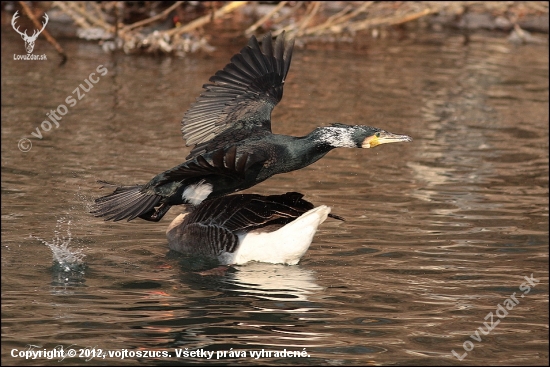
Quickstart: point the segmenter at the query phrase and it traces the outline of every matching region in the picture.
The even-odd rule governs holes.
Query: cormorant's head
[[[322,128],[322,140],[333,147],[368,148],[372,148],[382,144],[401,142],[408,142],[412,141],[412,138],[406,135],[400,135],[391,133],[375,127],[360,125],[349,125],[338,123],[334,123],[329,127]]]
[[[358,126],[359,130],[363,130],[359,133],[361,144],[361,148],[372,148],[382,144],[402,142],[412,142],[411,136],[394,134],[378,128],[366,126]]]

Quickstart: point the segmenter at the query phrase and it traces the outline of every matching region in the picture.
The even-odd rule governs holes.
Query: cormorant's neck
[[[348,127],[332,126],[322,127],[317,128],[308,135],[305,138],[312,142],[316,146],[321,147],[325,147],[327,153],[334,148],[344,147],[353,148],[357,147],[357,146],[353,138],[353,130]]]
[[[328,127],[321,127],[317,128],[307,135],[296,139],[292,149],[294,157],[299,161],[302,167],[304,167],[315,162],[321,158],[334,148],[343,147],[357,147],[352,138],[352,130],[340,127],[330,126]]]
[[[263,180],[274,174],[288,172],[306,167],[320,159],[333,149],[339,147],[356,147],[352,135],[352,129],[338,126],[331,126],[317,128],[308,135],[301,137],[295,137],[283,135],[270,135],[271,143],[275,149],[273,162],[264,165],[262,171],[255,180]],[[260,144],[257,149],[265,148]]]

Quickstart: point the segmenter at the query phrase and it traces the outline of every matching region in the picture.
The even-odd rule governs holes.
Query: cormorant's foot
[[[159,209],[154,209],[150,211],[139,216],[140,218],[148,221],[157,222],[161,220],[163,216],[167,213],[171,206],[165,203],[163,203],[157,208]]]

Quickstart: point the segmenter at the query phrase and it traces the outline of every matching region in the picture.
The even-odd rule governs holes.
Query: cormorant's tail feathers
[[[90,213],[97,217],[105,217],[105,220],[109,220],[118,221],[124,219],[131,220],[153,211],[160,201],[162,196],[142,192],[142,185],[121,186],[103,181],[97,181],[106,186],[115,186],[116,188],[114,192],[108,195],[96,199],[91,209]]]

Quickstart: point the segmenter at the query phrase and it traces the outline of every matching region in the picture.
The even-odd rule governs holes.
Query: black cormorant
[[[108,220],[131,220],[137,217],[158,222],[173,205],[188,204],[197,205],[204,200],[218,197],[249,188],[276,174],[297,170],[314,163],[334,148],[370,148],[387,143],[412,141],[409,136],[393,134],[375,127],[335,123],[326,127],[318,127],[306,136],[300,137],[273,134],[271,130],[271,111],[282,98],[284,82],[290,66],[294,40],[286,40],[283,32],[273,43],[270,33],[264,36],[261,47],[253,35],[247,46],[231,58],[231,62],[209,79],[211,83],[203,85],[205,90],[185,114],[182,121],[182,132],[188,146],[194,145],[185,162],[156,176],[145,185],[117,186],[113,193],[96,199],[91,212]]]

